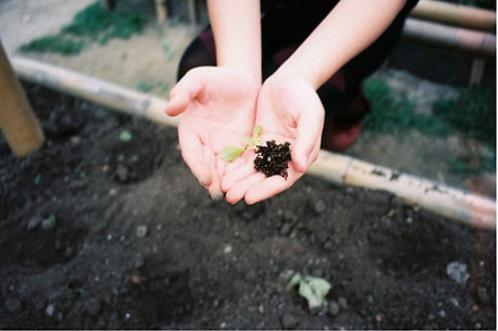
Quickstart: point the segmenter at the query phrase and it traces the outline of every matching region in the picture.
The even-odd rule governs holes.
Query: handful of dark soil
[[[279,175],[287,179],[288,175],[287,170],[289,161],[291,161],[291,156],[290,143],[286,142],[282,144],[277,144],[274,139],[266,142],[266,146],[262,145],[258,145],[255,150],[256,154],[256,157],[254,161],[254,168],[258,171],[263,172],[268,177],[275,175]]]

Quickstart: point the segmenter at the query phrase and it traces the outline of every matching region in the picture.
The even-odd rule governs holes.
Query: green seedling
[[[315,308],[323,306],[326,302],[326,297],[328,293],[332,286],[329,282],[321,278],[309,276],[303,276],[299,273],[296,273],[290,281],[288,285],[288,290],[298,286],[298,291],[300,295],[307,300],[310,311]]]
[[[244,137],[244,143],[245,145],[241,147],[237,146],[228,146],[223,149],[221,153],[221,158],[225,161],[230,162],[234,160],[243,154],[247,150],[252,149],[254,150],[260,143],[260,138],[262,131],[262,126],[256,126],[253,130],[252,137]]]
[[[123,130],[120,134],[119,139],[124,142],[128,142],[132,140],[133,136],[131,132],[128,130]]]

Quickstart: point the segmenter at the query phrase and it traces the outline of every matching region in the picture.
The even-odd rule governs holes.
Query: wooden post
[[[485,70],[486,62],[484,59],[480,58],[475,58],[474,60],[473,58],[471,69],[469,81],[469,86],[477,86],[481,85]]]
[[[6,53],[0,41],[0,129],[14,154],[19,157],[23,157],[40,148],[43,144],[44,138],[40,125],[33,112],[19,82],[16,77],[7,57]]]
[[[163,24],[165,22],[168,15],[167,1],[165,0],[155,0],[156,11],[157,19],[159,24]]]
[[[188,0],[189,12],[189,18],[190,22],[192,25],[196,25],[197,23],[197,5],[196,0]]]
[[[100,0],[102,7],[109,11],[113,11],[115,9],[116,5],[116,0]]]

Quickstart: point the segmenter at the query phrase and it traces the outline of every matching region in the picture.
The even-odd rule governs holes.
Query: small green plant
[[[113,38],[127,39],[134,34],[140,33],[143,29],[145,20],[141,15],[127,11],[117,10],[110,12],[105,10],[97,1],[76,14],[71,23],[63,27],[59,33],[35,39],[28,43],[21,46],[19,51],[26,52],[39,52],[43,53],[48,52],[57,53],[65,55],[72,55],[80,53],[83,48],[94,41],[104,44],[109,40]]]
[[[323,306],[326,302],[326,297],[332,286],[329,282],[321,278],[309,276],[303,276],[299,273],[296,273],[290,281],[288,285],[288,290],[298,286],[298,291],[300,295],[307,300],[308,304],[310,310]]]
[[[120,134],[119,139],[124,142],[130,142],[133,138],[133,137],[132,133],[128,130],[123,130]]]
[[[245,145],[241,147],[237,146],[228,146],[223,149],[221,153],[221,158],[226,161],[230,162],[241,156],[246,150],[251,149],[255,149],[260,143],[260,138],[262,131],[262,126],[256,126],[253,130],[252,137],[244,137],[244,143]]]

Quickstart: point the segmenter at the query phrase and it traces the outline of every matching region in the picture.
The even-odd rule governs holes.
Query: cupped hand
[[[226,145],[242,145],[243,137],[249,135],[254,125],[255,109],[260,84],[245,74],[232,69],[219,67],[201,67],[190,70],[170,92],[170,100],[165,112],[172,117],[183,113],[178,128],[178,133],[181,152],[183,158],[200,184],[208,190],[212,198],[221,198],[223,194],[221,187],[221,180],[226,164],[220,157],[220,153]]]
[[[258,99],[255,124],[262,126],[261,144],[274,139],[277,143],[290,142],[292,160],[288,164],[288,179],[278,175],[267,177],[254,169],[255,151],[248,151],[244,155],[227,166],[222,181],[222,188],[226,193],[226,200],[231,203],[236,203],[245,197],[246,204],[252,204],[269,198],[287,189],[296,182],[316,159],[319,152],[324,119],[324,108],[314,88],[304,79],[299,76],[288,76],[284,77],[270,77],[263,85],[260,91]]]

